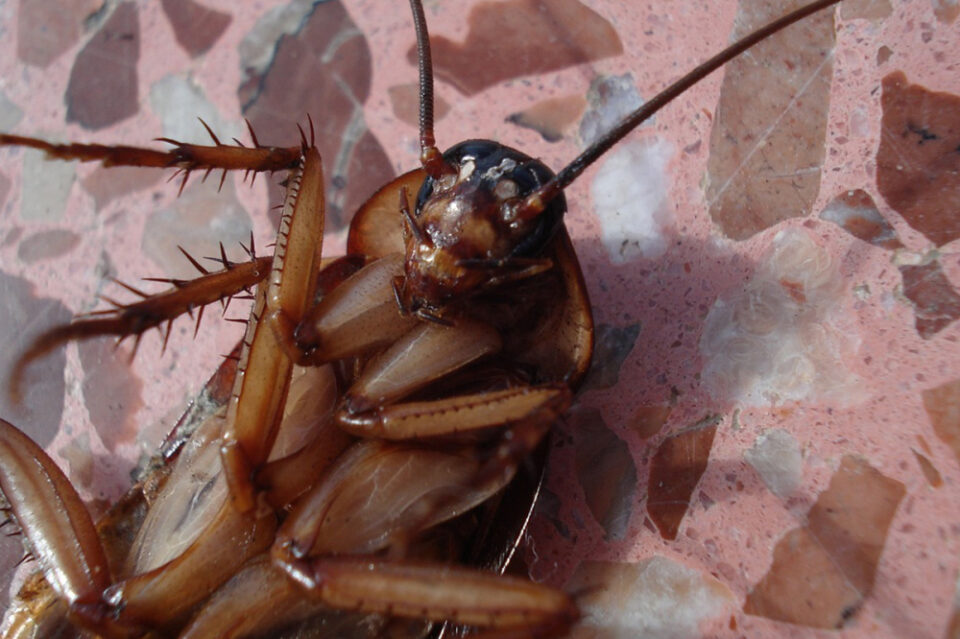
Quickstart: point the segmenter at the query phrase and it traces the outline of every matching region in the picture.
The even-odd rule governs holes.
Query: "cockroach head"
[[[439,315],[451,303],[504,280],[504,274],[516,273],[532,260],[540,256],[560,225],[567,205],[562,193],[552,199],[543,211],[533,216],[522,214],[525,198],[553,177],[553,172],[542,163],[518,151],[488,140],[471,140],[456,145],[443,154],[447,169],[436,178],[428,177],[418,193],[414,212],[405,225],[406,263],[401,302],[408,311],[420,312],[422,308]]]
[[[410,213],[404,201],[406,254],[405,275],[396,282],[395,290],[401,309],[441,322],[449,306],[479,290],[538,273],[549,266],[544,259],[537,260],[560,223],[566,206],[562,191],[621,139],[690,87],[750,47],[791,24],[841,0],[815,0],[735,42],[670,85],[610,129],[555,175],[546,166],[522,153],[491,141],[473,140],[456,145],[441,156],[435,144],[433,121],[433,73],[426,21],[421,0],[410,0],[417,36],[420,83],[420,135],[421,163],[428,176],[418,195],[415,213]]]

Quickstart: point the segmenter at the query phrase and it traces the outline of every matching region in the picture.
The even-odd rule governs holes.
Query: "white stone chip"
[[[796,491],[802,478],[802,452],[799,443],[790,432],[782,429],[772,429],[757,437],[752,447],[744,453],[745,459],[759,474],[767,487],[778,497],[787,498]]]

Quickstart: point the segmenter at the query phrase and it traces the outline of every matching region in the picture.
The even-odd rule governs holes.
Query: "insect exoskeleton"
[[[196,172],[288,173],[272,257],[257,256],[252,240],[242,261],[225,256],[196,278],[168,278],[169,290],[46,330],[31,341],[12,367],[11,395],[21,396],[31,365],[65,343],[106,335],[137,339],[153,327],[169,333],[174,318],[241,295],[253,300],[243,339],[167,442],[162,463],[95,524],[79,495],[46,452],[8,421],[0,421],[0,488],[43,573],[31,578],[3,622],[9,637],[68,624],[111,637],[175,632],[190,637],[267,633],[298,623],[351,625],[362,633],[400,632],[398,618],[419,622],[403,631],[421,635],[433,623],[449,622],[513,636],[561,636],[580,615],[571,594],[526,579],[500,576],[519,541],[537,494],[543,443],[553,423],[566,411],[591,362],[594,321],[581,269],[566,229],[564,189],[631,130],[711,71],[776,29],[771,28],[731,47],[613,126],[556,173],[528,154],[485,140],[461,141],[442,153],[434,136],[432,68],[422,6],[412,0],[419,54],[419,167],[381,186],[350,221],[347,258],[329,258],[323,238],[325,221],[338,215],[323,171],[341,168],[336,158],[321,158],[313,120],[304,125],[298,145],[272,148],[253,138],[246,146],[215,140],[210,146],[167,140],[169,149],[51,143],[29,136],[0,134],[0,144],[43,151],[53,158]],[[777,29],[835,3],[821,0],[789,16]]]

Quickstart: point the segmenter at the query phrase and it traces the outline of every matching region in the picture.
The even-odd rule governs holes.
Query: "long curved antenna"
[[[807,5],[774,21],[736,42],[700,65],[668,87],[628,116],[615,127],[604,135],[559,172],[554,178],[532,193],[518,206],[517,215],[523,218],[532,218],[542,212],[553,198],[557,196],[587,168],[630,132],[696,83],[751,47],[788,26],[812,14],[837,3],[842,0],[818,0]]]
[[[447,164],[435,143],[433,126],[434,108],[432,60],[429,38],[424,12],[421,0],[409,0],[414,20],[418,52],[420,112],[419,116],[420,136],[420,158],[422,166],[431,177],[436,178],[452,170]]]

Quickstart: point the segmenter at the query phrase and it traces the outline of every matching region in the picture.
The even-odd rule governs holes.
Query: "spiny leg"
[[[269,271],[270,258],[260,260],[255,257],[251,235],[250,262],[238,264],[229,261],[221,246],[222,272],[209,273],[181,248],[185,255],[204,275],[191,281],[162,278],[146,278],[173,284],[175,288],[157,295],[147,295],[126,284],[117,283],[145,299],[131,304],[112,303],[116,309],[95,312],[68,325],[56,326],[40,335],[16,360],[7,392],[15,402],[19,401],[22,373],[30,363],[65,342],[105,335],[117,335],[122,339],[132,335],[138,340],[145,331],[167,324],[164,348],[172,321],[180,315],[198,309],[198,326],[205,304],[231,298],[263,279]],[[181,193],[192,171],[205,170],[204,178],[216,168],[222,171],[221,186],[228,170],[242,170],[254,176],[259,172],[296,168],[308,146],[313,144],[315,134],[312,119],[309,123],[310,140],[298,124],[302,144],[294,147],[265,147],[260,144],[251,125],[247,122],[253,145],[249,148],[234,138],[235,145],[224,145],[202,118],[202,123],[214,142],[214,146],[187,144],[166,137],[158,140],[174,145],[173,149],[165,151],[130,146],[74,143],[58,144],[30,137],[0,133],[0,146],[20,146],[42,150],[52,159],[101,162],[104,166],[175,167],[182,176]]]
[[[291,326],[299,324],[314,300],[319,273],[325,208],[321,159],[315,147],[305,150],[301,168],[289,180],[269,279],[261,285],[244,340],[237,381],[228,409],[227,424],[224,431],[221,457],[235,507],[242,512],[254,507],[253,473],[267,460],[282,416],[294,363],[278,342],[277,335],[289,331]]]
[[[50,159],[86,162],[99,161],[105,167],[124,166],[165,168],[174,167],[183,175],[180,190],[184,187],[191,172],[198,170],[205,171],[205,177],[214,170],[222,170],[221,186],[228,170],[241,170],[254,175],[260,172],[272,172],[296,167],[304,150],[313,143],[314,134],[312,120],[310,122],[310,143],[302,129],[300,146],[283,147],[261,146],[248,121],[249,132],[253,141],[253,147],[244,146],[239,140],[234,139],[235,145],[223,144],[204,121],[200,120],[214,141],[214,146],[199,145],[181,142],[170,138],[160,138],[156,140],[170,144],[174,147],[166,151],[134,146],[75,143],[53,143],[32,137],[0,133],[0,146],[26,147],[44,151]]]
[[[461,551],[431,547],[431,532],[410,547],[410,554],[395,560],[384,560],[381,553],[397,535],[427,530],[443,535],[443,524],[493,498],[508,480],[501,474],[497,482],[475,482],[486,465],[470,446],[437,447],[377,440],[360,440],[344,453],[310,492],[298,499],[278,533],[271,552],[275,564],[308,591],[309,597],[338,609],[381,613],[430,620],[458,620],[469,624],[502,628],[519,627],[536,635],[549,636],[544,630],[577,615],[570,599],[561,593],[521,580],[500,582],[494,574],[449,567],[434,562],[448,562]],[[458,529],[455,523],[447,532]]]
[[[195,259],[184,253],[203,274],[194,280],[181,280],[153,278],[173,285],[171,289],[155,295],[147,295],[128,285],[120,284],[144,299],[128,304],[111,303],[117,308],[94,312],[69,324],[54,326],[37,337],[15,362],[10,379],[9,394],[15,400],[19,399],[21,391],[20,384],[25,370],[31,363],[65,342],[107,335],[115,335],[122,339],[133,336],[138,344],[144,332],[154,328],[161,329],[165,323],[164,348],[169,337],[171,324],[179,315],[190,314],[198,308],[197,327],[206,305],[221,300],[230,300],[265,278],[270,268],[270,257],[258,258],[253,254],[251,241],[250,261],[241,263],[231,262],[222,256],[223,269],[208,273]]]
[[[64,474],[39,446],[10,423],[0,419],[0,490],[9,503],[17,523],[26,537],[32,551],[37,557],[47,581],[59,597],[66,602],[71,616],[77,615],[77,606],[100,607],[102,603],[101,594],[112,580],[105,552],[91,518],[78,494]],[[97,631],[115,635],[108,622]]]

